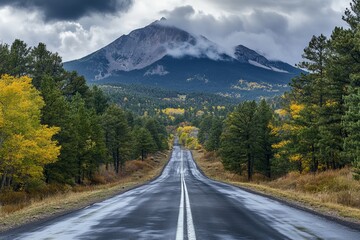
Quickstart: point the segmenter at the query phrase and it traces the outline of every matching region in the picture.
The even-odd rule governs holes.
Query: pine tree
[[[274,137],[272,133],[272,128],[271,130],[270,125],[273,120],[273,111],[264,99],[258,105],[255,115],[256,120],[254,124],[255,124],[258,131],[258,145],[259,143],[258,149],[259,149],[256,155],[256,168],[265,174],[269,179],[271,176],[271,160],[273,157],[273,152],[272,145],[274,142]]]
[[[198,138],[200,143],[203,144],[208,140],[209,136],[209,132],[212,126],[212,122],[213,118],[211,115],[204,115],[200,123],[199,128]]]
[[[33,78],[33,85],[38,89],[40,89],[42,80],[45,77],[50,77],[59,82],[65,71],[64,71],[61,58],[56,52],[55,54],[48,51],[44,43],[40,43],[30,51],[29,58],[29,72],[26,73]]]
[[[108,109],[105,112],[102,117],[102,123],[105,135],[105,141],[107,149],[107,158],[112,160],[115,172],[118,173],[124,169],[126,160],[128,160],[131,153],[132,143],[132,138],[131,134],[124,111],[116,105],[110,105]]]
[[[90,90],[90,94],[89,107],[94,109],[97,115],[102,115],[106,110],[109,106],[109,99],[99,87],[95,86],[92,86],[94,87]]]
[[[134,133],[135,139],[135,148],[136,154],[140,154],[141,155],[141,159],[143,160],[147,157],[148,153],[150,153],[154,152],[156,148],[156,144],[153,139],[150,132],[146,128],[142,127],[141,128],[135,129]]]
[[[341,123],[342,119],[346,111],[345,99],[351,93],[350,89],[354,89],[360,87],[360,82],[358,78],[353,78],[352,76],[360,72],[360,51],[358,46],[359,38],[360,1],[356,0],[352,0],[350,9],[347,9],[343,18],[345,22],[349,25],[349,28],[336,27],[331,37],[331,58],[327,70],[329,91],[327,94],[329,100],[326,108],[327,116],[326,121],[323,122],[322,133],[328,141],[325,145],[327,147],[322,150],[327,155],[330,160],[330,165],[334,168],[342,167],[347,164],[350,163],[348,158],[343,158],[344,137],[346,137],[346,131]]]
[[[163,145],[162,140],[160,136],[159,129],[160,128],[159,124],[155,119],[151,118],[148,118],[145,123],[145,127],[151,134],[152,138],[154,141],[156,145],[156,149],[161,151],[162,149],[163,151]]]
[[[342,122],[344,127],[347,132],[347,136],[344,141],[344,157],[350,162],[352,162],[353,166],[354,178],[360,180],[360,89],[359,88],[351,94],[345,98],[347,110],[343,117]]]
[[[12,76],[19,77],[23,76],[28,75],[28,74],[30,70],[30,54],[31,48],[28,47],[27,44],[22,41],[18,39],[16,39],[12,44],[10,48],[10,54],[8,60],[8,68],[6,72],[5,73],[9,74]]]
[[[291,93],[292,101],[290,107],[303,106],[297,117],[292,119],[289,123],[298,127],[299,131],[293,133],[298,134],[297,138],[301,139],[296,146],[297,152],[292,153],[301,156],[303,162],[308,166],[310,171],[315,172],[317,171],[321,160],[325,161],[329,158],[320,154],[321,150],[327,147],[328,138],[325,134],[321,134],[321,131],[324,132],[324,128],[322,127],[327,119],[325,107],[327,101],[326,96],[326,69],[329,56],[329,43],[324,35],[320,35],[319,37],[313,36],[308,46],[304,49],[304,53],[302,56],[305,60],[298,65],[310,72],[306,75],[304,74],[294,79],[291,84],[292,88]],[[295,140],[295,136],[291,139]]]
[[[219,149],[220,145],[220,138],[223,128],[222,130],[223,126],[222,120],[217,117],[213,117],[212,121],[211,129],[210,127],[208,139],[205,142],[205,149],[208,151],[216,151]]]
[[[10,54],[9,45],[7,44],[0,44],[0,75],[9,74],[9,70]]]
[[[240,104],[236,110],[229,115],[225,122],[225,127],[221,139],[221,148],[220,153],[222,157],[222,161],[225,168],[235,172],[241,174],[243,170],[243,166],[246,166],[248,180],[251,180],[254,171],[254,162],[259,143],[256,125],[254,124],[255,120],[256,103],[254,102],[245,102]]]

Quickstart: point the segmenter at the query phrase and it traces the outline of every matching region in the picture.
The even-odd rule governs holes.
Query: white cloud
[[[0,39],[4,42],[11,44],[17,37],[34,47],[39,42],[44,42],[50,50],[58,52],[65,60],[69,60],[82,57],[108,44],[123,34],[127,34],[132,30],[143,27],[165,15],[173,24],[198,35],[204,35],[230,52],[235,45],[242,44],[260,52],[271,58],[281,59],[293,64],[299,61],[302,53],[302,49],[306,46],[312,35],[318,35],[322,33],[329,35],[335,26],[343,24],[341,17],[345,9],[349,4],[349,0],[241,0],[200,0],[194,1],[184,0],[151,1],[147,0],[135,0],[130,9],[126,12],[113,13],[107,15],[94,13],[75,21],[44,21],[41,13],[6,7],[0,8]]]

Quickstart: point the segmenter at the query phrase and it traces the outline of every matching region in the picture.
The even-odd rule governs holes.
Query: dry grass
[[[273,196],[292,203],[333,216],[360,223],[360,183],[352,178],[350,169],[344,169],[333,171],[329,171],[316,174],[301,174],[293,172],[283,177],[273,181],[267,181],[262,175],[254,175],[254,182],[247,182],[246,176],[240,176],[224,170],[219,157],[212,153],[204,153],[201,151],[193,151],[193,155],[196,161],[199,166],[207,176],[213,179],[257,191],[267,195]]]
[[[79,186],[75,187],[69,191],[52,195],[41,200],[37,199],[33,199],[29,202],[20,200],[15,204],[8,204],[4,206],[0,206],[0,231],[4,231],[8,229],[41,219],[45,219],[54,216],[63,214],[67,212],[82,208],[96,202],[103,200],[149,181],[158,176],[166,163],[168,159],[169,153],[160,153],[144,161],[140,161],[136,160],[127,162],[126,171],[121,176],[117,176],[111,171],[107,171],[103,167],[97,177],[98,185]],[[3,194],[4,199],[13,199],[11,195]],[[22,199],[21,195],[18,199]]]
[[[317,198],[320,202],[338,204],[350,207],[360,208],[360,183],[352,178],[351,171],[347,168],[339,170],[322,172],[323,173],[302,175],[295,173],[290,173],[284,177],[265,184],[270,187],[284,190],[288,190],[296,192],[299,192],[311,195]]]

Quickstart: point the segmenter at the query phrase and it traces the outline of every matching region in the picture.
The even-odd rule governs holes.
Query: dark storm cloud
[[[26,9],[33,10],[39,10],[43,14],[45,21],[60,20],[76,20],[82,17],[89,15],[93,13],[108,14],[114,14],[121,11],[126,11],[132,4],[134,0],[0,0],[0,6],[9,6]]]

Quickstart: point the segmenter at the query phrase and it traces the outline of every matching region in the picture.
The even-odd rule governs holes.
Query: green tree
[[[159,122],[157,121],[153,118],[148,118],[145,122],[145,128],[150,132],[153,139],[156,145],[156,150],[164,150],[164,142],[163,144],[164,137],[161,136],[164,134],[164,132],[161,128]],[[166,134],[166,130],[165,129],[165,134]]]
[[[109,106],[109,99],[99,87],[95,86],[94,85],[90,91],[90,98],[89,107],[94,109],[96,113],[96,114],[101,115],[104,113]]]
[[[346,110],[345,100],[348,95],[352,94],[350,90],[360,87],[360,79],[352,76],[360,72],[360,61],[359,36],[360,2],[357,0],[353,0],[349,9],[346,9],[343,19],[349,26],[349,28],[337,27],[335,28],[331,37],[331,58],[327,69],[328,83],[327,83],[329,91],[327,94],[328,102],[326,109],[327,116],[321,129],[321,134],[324,135],[323,139],[327,139],[328,141],[321,144],[326,146],[323,150],[327,155],[331,165],[334,168],[338,168],[350,163],[348,158],[343,157],[344,138],[346,135],[346,131],[341,122]]]
[[[258,150],[256,156],[256,160],[255,164],[256,168],[265,174],[269,179],[271,176],[271,160],[273,157],[273,151],[272,146],[275,142],[274,135],[270,126],[273,120],[273,111],[264,99],[258,105],[255,115],[255,119],[256,119],[255,123],[258,133],[258,145],[259,143]]]
[[[219,149],[220,145],[220,138],[223,128],[223,123],[221,119],[217,117],[213,117],[211,127],[209,131],[209,136],[207,140],[205,142],[205,149],[208,151],[216,151]]]
[[[77,94],[80,94],[82,98],[86,100],[87,105],[89,105],[89,101],[91,101],[91,96],[89,87],[87,86],[85,78],[83,76],[79,76],[77,72],[73,71],[71,72],[67,72],[63,75],[62,80],[62,84],[61,88],[63,92],[64,96],[66,96],[68,100],[69,99],[70,99]]]
[[[224,167],[227,169],[235,172],[241,174],[243,170],[243,166],[246,166],[248,180],[252,180],[252,176],[254,171],[254,162],[259,143],[258,135],[256,125],[254,124],[255,120],[255,113],[257,106],[253,100],[252,102],[244,102],[239,105],[236,110],[229,115],[225,122],[225,127],[221,139],[221,147],[220,151]]]
[[[198,137],[199,141],[201,144],[205,144],[206,141],[209,137],[209,132],[212,126],[212,121],[213,119],[211,115],[204,115],[202,118],[202,119],[199,126],[199,130]]]
[[[108,159],[112,159],[114,170],[118,173],[124,169],[126,160],[128,160],[131,154],[132,142],[132,138],[129,126],[128,125],[125,112],[122,109],[115,105],[111,105],[105,112],[102,117],[102,123],[105,134],[105,142],[107,147],[107,151]]]
[[[346,102],[347,111],[343,117],[343,125],[347,133],[347,135],[344,141],[344,157],[348,159],[349,162],[352,162],[353,166],[354,178],[360,180],[360,89],[357,89],[356,92],[347,96],[345,100]]]
[[[7,44],[0,44],[0,75],[9,74],[9,64],[10,54],[9,45]]]
[[[95,172],[100,164],[104,162],[104,139],[102,129],[99,124],[100,120],[92,109],[86,108],[85,102],[77,92],[70,103],[70,120],[74,127],[73,126],[74,143],[72,147],[75,151],[76,173],[75,178],[77,183],[81,184],[86,177],[91,178],[93,173]]]
[[[33,79],[33,85],[38,89],[40,89],[42,80],[45,77],[51,77],[57,81],[60,81],[65,71],[64,71],[61,57],[57,53],[53,53],[47,50],[45,43],[40,43],[30,51],[29,58],[29,71],[27,72]]]
[[[299,66],[310,72],[293,79],[291,86],[292,86],[291,95],[292,101],[290,101],[291,106],[288,108],[299,106],[302,108],[295,117],[291,114],[289,124],[296,126],[300,130],[291,132],[298,135],[292,137],[293,141],[297,138],[302,140],[296,144],[297,153],[293,151],[293,155],[301,155],[304,163],[306,162],[312,172],[316,172],[319,166],[319,162],[326,162],[329,156],[321,155],[322,149],[327,148],[329,143],[327,135],[319,132],[326,132],[326,128],[321,128],[324,124],[323,122],[328,120],[326,116],[327,112],[325,108],[327,100],[325,95],[328,91],[326,84],[327,79],[326,72],[327,63],[329,56],[329,43],[324,35],[317,36],[313,36],[308,46],[304,49],[303,62],[299,63]]]
[[[22,41],[18,39],[16,39],[12,44],[10,48],[10,54],[8,60],[8,68],[6,72],[5,73],[9,74],[16,77],[24,76],[28,74],[30,69],[30,54],[31,48],[27,47],[27,44]]]
[[[153,139],[150,132],[146,128],[142,127],[141,128],[135,129],[134,135],[135,137],[135,150],[136,154],[141,154],[141,159],[143,160],[147,157],[148,153],[150,153],[154,152],[156,148],[156,144]]]

